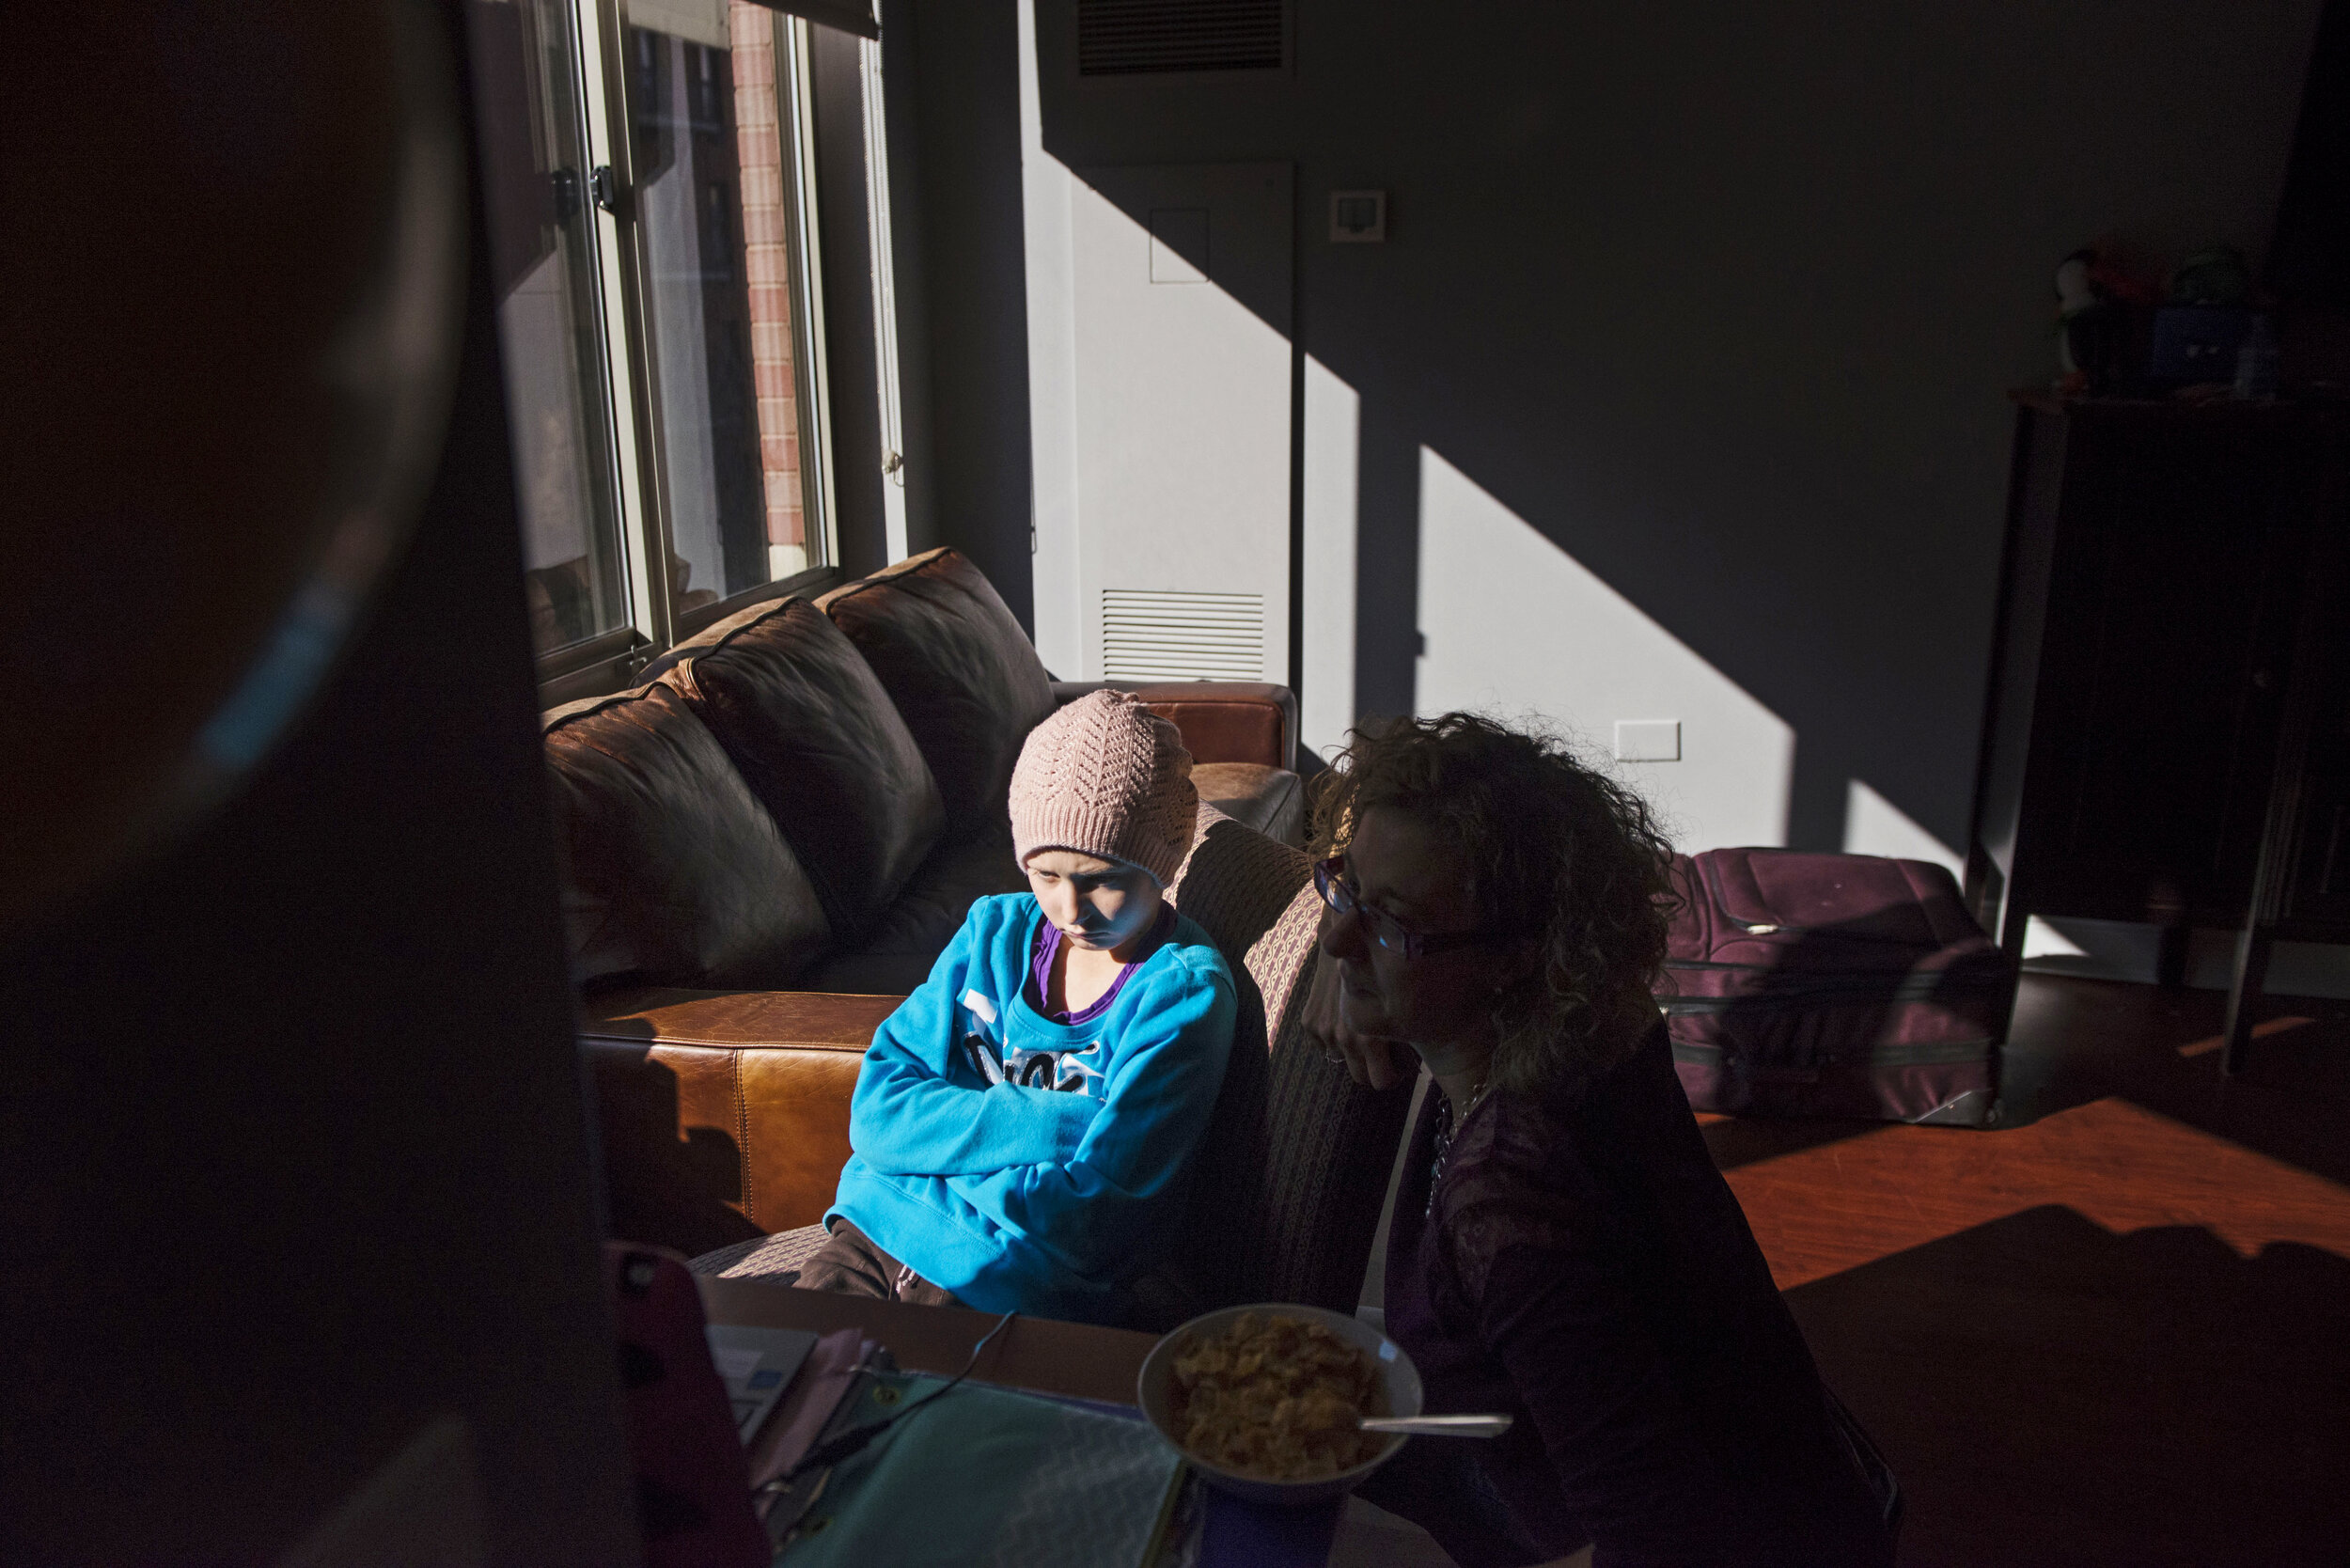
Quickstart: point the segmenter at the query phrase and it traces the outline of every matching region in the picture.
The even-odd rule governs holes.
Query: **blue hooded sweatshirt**
[[[907,1267],[975,1308],[1086,1321],[1114,1316],[1115,1288],[1153,1262],[1175,1219],[1181,1176],[1210,1119],[1231,1047],[1237,997],[1225,960],[1198,924],[1179,917],[1171,934],[1137,964],[1104,1012],[1081,1025],[1049,1023],[1023,997],[1042,911],[1032,894],[980,899],[925,981],[877,1031],[854,1089],[850,1129],[853,1147],[826,1220],[844,1215]]]

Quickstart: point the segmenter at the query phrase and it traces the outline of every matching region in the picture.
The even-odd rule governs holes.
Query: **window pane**
[[[751,4],[666,2],[639,8],[628,36],[632,157],[644,264],[649,359],[671,541],[675,613],[682,615],[815,564],[802,497],[792,276],[786,208],[790,191],[780,124],[774,12]]]
[[[468,6],[485,195],[525,547],[526,584],[534,643],[542,653],[622,626],[629,619],[625,562],[617,501],[584,146],[576,44],[567,0],[478,0]]]

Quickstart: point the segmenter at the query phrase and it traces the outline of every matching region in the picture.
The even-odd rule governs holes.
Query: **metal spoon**
[[[1507,1414],[1449,1414],[1411,1417],[1358,1418],[1357,1426],[1361,1431],[1459,1437],[1490,1438],[1505,1433],[1512,1424],[1514,1418]]]

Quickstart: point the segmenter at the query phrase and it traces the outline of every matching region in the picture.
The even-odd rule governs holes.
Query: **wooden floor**
[[[1908,1500],[1901,1563],[1931,1565],[2350,1563],[2350,1004],[2272,998],[2249,1073],[2232,1082],[2217,1074],[2218,996],[2113,982],[2028,975],[2007,1058],[2004,1120],[1997,1130],[1715,1121],[1705,1129],[1829,1381],[1868,1427],[1901,1476]]]

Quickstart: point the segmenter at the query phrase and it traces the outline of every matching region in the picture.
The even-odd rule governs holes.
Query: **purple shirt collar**
[[[1177,915],[1172,905],[1164,902],[1148,936],[1133,961],[1122,966],[1107,990],[1088,1007],[1073,1012],[1051,1011],[1046,1006],[1052,968],[1064,936],[1049,918],[1040,918],[1026,998],[1033,1010],[1049,1023],[1072,1027],[1091,1024],[1110,1008],[1133,974],[1171,933]]]

